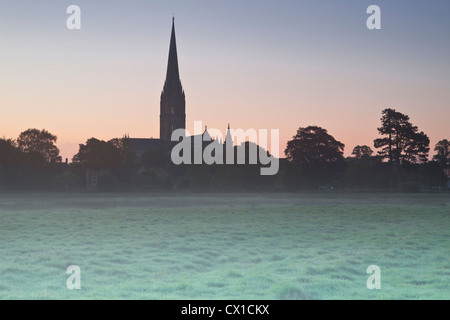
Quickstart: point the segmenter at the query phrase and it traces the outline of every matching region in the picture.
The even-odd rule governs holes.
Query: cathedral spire
[[[181,83],[179,75],[178,59],[177,54],[176,38],[175,33],[174,16],[172,19],[172,28],[170,44],[169,52],[168,67],[167,65],[166,83],[164,89],[173,90],[181,90]]]
[[[172,132],[177,129],[185,129],[186,116],[185,111],[185,94],[182,87],[179,75],[179,72],[176,41],[175,33],[174,16],[172,19],[172,27],[170,43],[166,78],[161,96],[160,111],[160,138],[165,141],[170,141],[171,139]]]
[[[233,147],[233,139],[231,135],[230,128],[230,124],[228,124],[227,133],[225,139],[225,143],[227,147]]]

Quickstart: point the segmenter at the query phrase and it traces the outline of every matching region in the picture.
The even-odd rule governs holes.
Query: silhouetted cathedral
[[[168,150],[172,146],[171,137],[173,131],[177,129],[186,129],[186,109],[185,94],[180,82],[175,31],[174,19],[173,17],[167,69],[166,78],[161,95],[160,106],[160,139],[142,139],[130,138],[131,149],[138,155],[150,150]]]
[[[164,141],[170,141],[171,139],[172,132],[177,129],[186,129],[186,123],[185,100],[185,95],[180,81],[178,63],[176,41],[174,20],[173,18],[169,55],[166,78],[161,96],[160,107],[160,138]]]
[[[168,152],[174,144],[171,140],[172,132],[177,129],[186,129],[186,104],[185,95],[180,78],[176,42],[174,18],[173,18],[168,60],[166,78],[161,95],[160,104],[160,139],[149,139],[129,138],[131,148],[139,158],[145,151],[155,150],[159,150]],[[213,141],[206,130],[202,135],[206,141]],[[194,136],[189,137],[194,139]]]

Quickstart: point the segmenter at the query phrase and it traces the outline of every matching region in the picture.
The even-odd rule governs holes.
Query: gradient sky
[[[210,128],[226,129],[228,122],[235,128],[255,128],[280,129],[281,156],[287,142],[300,126],[319,125],[346,145],[345,154],[349,155],[355,145],[366,144],[373,147],[373,140],[377,137],[382,109],[390,107],[409,115],[413,123],[430,136],[432,149],[437,141],[449,137],[450,103],[450,0],[419,1],[288,0],[183,0],[173,1],[39,0],[0,0],[0,136],[15,138],[27,128],[44,128],[57,135],[62,156],[70,158],[78,151],[78,145],[91,137],[107,140],[128,134],[132,137],[159,137],[159,103],[167,65],[172,13],[175,19],[181,80],[186,93],[187,129],[192,130],[194,121],[201,120]],[[82,30],[69,32],[66,27],[66,9],[71,3],[81,7]],[[366,28],[367,7],[373,4],[380,5],[382,13],[382,30],[370,31]]]

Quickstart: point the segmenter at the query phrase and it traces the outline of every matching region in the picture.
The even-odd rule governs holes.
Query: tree
[[[136,157],[136,152],[132,151],[131,144],[129,137],[125,134],[123,138],[115,138],[108,141],[108,143],[109,143],[115,146],[119,152],[122,159],[122,164],[126,167],[130,169],[134,166]]]
[[[13,140],[9,139],[0,138],[0,188],[13,182],[17,180],[17,176],[21,163],[21,152],[17,148],[16,144]]]
[[[345,167],[343,154],[344,144],[338,141],[323,128],[315,126],[309,126],[305,128],[300,127],[293,139],[288,142],[285,151],[288,161],[292,164],[290,172],[293,172],[287,178],[289,185],[296,187],[316,187],[329,184],[334,186]]]
[[[53,162],[61,162],[62,159],[59,155],[60,151],[56,146],[57,137],[44,129],[43,130],[33,129],[28,129],[20,134],[17,140],[17,144],[19,149],[26,154],[33,158],[36,156],[42,157],[43,160],[48,163]]]
[[[8,161],[12,161],[13,157],[16,153],[17,152],[16,143],[12,140],[10,139],[0,138],[0,163],[4,163]]]
[[[379,156],[398,166],[404,161],[408,161],[412,163],[420,163],[427,162],[430,141],[427,135],[423,132],[419,132],[417,127],[411,124],[409,116],[396,111],[397,110],[388,108],[382,111],[382,116],[381,120],[382,124],[378,129],[380,134],[387,137],[375,139],[374,144],[375,148],[381,148],[381,151],[378,151]]]
[[[288,160],[303,164],[308,163],[331,163],[343,160],[343,152],[345,145],[337,140],[332,136],[328,134],[327,130],[316,126],[309,126],[305,128],[300,127],[297,131],[297,134],[287,144],[285,151]]]
[[[441,166],[443,166],[447,165],[450,161],[450,141],[446,139],[439,141],[435,146],[434,151],[436,151],[436,153],[433,158],[433,160],[437,161]]]
[[[95,138],[91,138],[86,141],[86,144],[79,144],[79,152],[73,157],[73,161],[81,164],[87,168],[94,169],[110,169],[118,166],[122,164],[122,160],[121,151],[111,142],[106,142]]]
[[[358,145],[359,146],[355,146],[352,152],[352,155],[356,155],[354,156],[359,160],[364,159],[368,159],[372,156],[373,152],[371,148],[369,146],[365,145],[362,146]]]
[[[134,152],[131,151],[131,143],[129,137],[125,134],[123,138],[113,138],[107,142],[113,145],[119,150],[122,157],[126,158],[130,156],[131,152],[134,159]]]

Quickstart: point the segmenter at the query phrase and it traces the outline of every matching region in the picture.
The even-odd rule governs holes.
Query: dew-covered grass
[[[0,299],[375,299],[450,299],[450,194],[324,194],[162,194],[158,195],[128,194],[111,195],[99,194],[0,194]],[[67,268],[72,264],[81,268],[81,290],[70,290],[66,288]],[[369,275],[366,271],[371,264],[381,268],[381,290],[369,290],[365,284]]]

